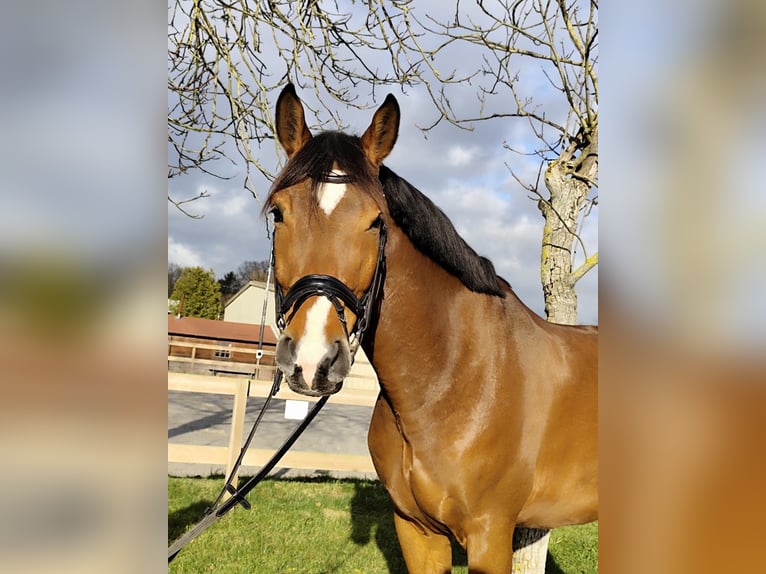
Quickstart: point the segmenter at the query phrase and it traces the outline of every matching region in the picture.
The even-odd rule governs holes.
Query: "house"
[[[266,300],[266,307],[265,324],[271,326],[274,332],[277,332],[275,313],[274,291],[272,286],[267,292],[265,283],[260,281],[250,281],[228,300],[224,307],[223,320],[227,321],[260,325],[263,321],[264,300]]]
[[[275,363],[274,354],[277,338],[271,327],[267,326],[263,328],[258,324],[211,320],[195,317],[179,317],[168,314],[168,371],[213,375],[221,374],[251,376],[269,381],[272,377]]]

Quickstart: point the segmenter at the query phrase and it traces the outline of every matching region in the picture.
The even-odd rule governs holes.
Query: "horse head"
[[[360,138],[337,132],[325,132],[313,137],[306,124],[303,107],[291,84],[282,91],[276,106],[276,135],[289,160],[275,181],[264,209],[272,215],[274,224],[273,248],[279,323],[282,330],[276,349],[276,360],[292,391],[311,396],[329,395],[338,391],[351,368],[354,353],[367,326],[382,284],[387,213],[378,174],[382,161],[390,152],[397,138],[400,113],[396,100],[390,94],[375,113],[369,127]]]

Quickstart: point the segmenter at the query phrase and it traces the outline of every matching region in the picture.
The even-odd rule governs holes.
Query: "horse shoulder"
[[[368,432],[368,445],[372,460],[379,478],[388,491],[397,509],[404,514],[412,513],[417,507],[411,492],[411,487],[409,483],[411,456],[407,456],[408,448],[402,435],[393,410],[383,393],[381,391],[375,404]]]
[[[441,466],[432,460],[426,464],[415,454],[415,450],[404,433],[391,406],[381,392],[374,408],[368,435],[368,444],[373,462],[379,477],[389,493],[398,514],[405,519],[418,524],[420,529],[424,529],[439,533],[447,533],[445,525],[449,524],[456,534],[460,533],[459,520],[455,517],[461,513],[461,509],[451,496],[446,482],[439,472]],[[430,454],[436,455],[436,462],[441,458],[437,449]],[[457,470],[451,465],[452,473]]]

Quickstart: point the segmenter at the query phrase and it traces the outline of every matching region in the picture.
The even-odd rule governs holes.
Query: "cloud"
[[[458,145],[450,148],[448,155],[448,162],[456,166],[466,166],[472,161],[476,153],[477,147],[467,148]]]
[[[228,217],[236,217],[246,212],[249,203],[252,199],[242,193],[236,192],[238,193],[230,195],[221,202],[220,209],[222,215]]]
[[[170,239],[168,245],[168,260],[182,265],[181,261],[173,260],[174,255],[180,258],[190,255],[194,264],[213,269],[217,277],[223,277],[228,271],[234,271],[246,260],[264,260],[268,258],[269,244],[266,238],[265,221],[260,213],[261,206],[255,198],[241,187],[241,182],[235,179],[223,182],[218,181],[210,185],[195,183],[195,193],[174,193],[179,197],[188,197],[205,190],[210,195],[183,206],[193,214],[203,216],[197,219],[188,217],[171,205],[168,209],[168,234],[176,245],[187,248],[188,252],[178,249],[172,252]]]
[[[205,267],[202,256],[195,251],[194,247],[177,242],[172,236],[168,236],[168,262],[177,264],[182,267],[193,267],[198,266]]]
[[[492,184],[474,185],[451,179],[447,188],[431,197],[445,211],[465,241],[478,253],[492,261],[498,274],[510,282],[521,299],[538,313],[544,312],[539,276],[540,241],[542,231],[542,219],[533,203],[520,194],[510,193],[505,186]],[[504,174],[500,179],[505,180]]]

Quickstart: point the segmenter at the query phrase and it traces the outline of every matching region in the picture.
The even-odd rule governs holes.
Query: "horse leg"
[[[449,574],[452,569],[452,554],[450,540],[447,536],[422,529],[412,522],[395,513],[394,520],[397,535],[408,570],[411,574]]]
[[[510,527],[502,526],[487,529],[468,536],[466,547],[469,574],[511,574],[512,570],[513,546],[512,548],[514,528],[512,524]]]

